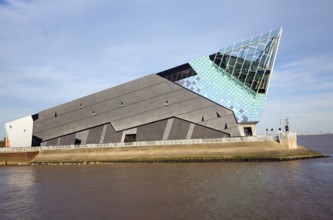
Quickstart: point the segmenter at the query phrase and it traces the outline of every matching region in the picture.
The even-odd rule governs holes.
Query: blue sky
[[[137,78],[151,73],[155,73],[187,62],[192,59],[215,52],[218,48],[283,26],[283,34],[267,99],[261,121],[258,125],[258,133],[265,133],[266,128],[278,129],[281,118],[291,117],[291,130],[299,132],[333,131],[333,15],[332,11],[333,5],[332,0],[303,1],[299,0],[281,0],[277,1],[257,0],[248,1],[244,0],[232,1],[214,0],[198,1],[188,0],[182,1],[170,0],[163,1],[143,0],[139,1],[129,0],[120,1],[100,0],[44,0],[0,0],[0,124],[35,113],[39,111]],[[0,126],[0,138],[5,136],[4,127]]]

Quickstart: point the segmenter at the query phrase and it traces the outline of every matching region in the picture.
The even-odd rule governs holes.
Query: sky
[[[159,72],[187,62],[195,58],[213,53],[227,45],[282,27],[283,32],[268,95],[260,122],[257,127],[259,135],[266,133],[266,128],[277,130],[280,126],[280,120],[289,117],[291,130],[299,133],[312,132],[333,132],[333,12],[333,1],[329,0],[306,1],[302,0],[280,0],[276,1],[258,0],[241,0],[235,1],[213,0],[198,1],[192,0],[125,0],[121,1],[105,0],[0,0],[0,138],[5,136],[4,123],[106,89],[149,74]]]

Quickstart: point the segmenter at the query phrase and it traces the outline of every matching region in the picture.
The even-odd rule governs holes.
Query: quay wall
[[[321,154],[300,146],[291,149],[288,145],[279,143],[277,136],[260,136],[258,137],[246,137],[232,138],[208,139],[165,141],[138,142],[128,143],[104,144],[79,145],[20,148],[12,148],[0,149],[0,165],[11,165],[15,164],[19,165],[50,164],[75,164],[98,163],[123,162],[165,162],[220,161],[274,161],[320,157],[324,157]]]
[[[130,147],[151,146],[158,146],[181,145],[190,145],[201,144],[224,143],[250,142],[274,141],[278,143],[279,137],[277,136],[257,136],[255,137],[239,137],[227,138],[205,139],[201,139],[179,140],[155,141],[134,142],[122,143],[95,144],[79,145],[74,145],[52,146],[30,147],[3,148],[0,148],[0,153],[5,153],[26,152],[35,152],[51,150],[72,149],[108,148]]]

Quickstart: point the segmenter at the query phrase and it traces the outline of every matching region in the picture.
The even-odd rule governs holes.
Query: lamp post
[[[290,131],[289,123],[290,124],[289,120],[289,116],[288,115],[286,119],[280,119],[280,127],[284,128],[284,130],[282,131],[288,132]]]

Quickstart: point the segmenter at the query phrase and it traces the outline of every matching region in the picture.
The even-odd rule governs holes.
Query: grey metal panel
[[[82,102],[83,107],[88,107],[95,104],[95,94],[90,94],[92,95],[89,95],[85,97],[84,96],[81,100],[81,104]]]
[[[160,121],[145,125],[141,126],[137,128],[136,141],[149,141],[162,140],[163,135],[166,127],[167,121],[168,120],[162,120],[164,121]]]
[[[160,79],[159,82],[163,82],[162,78],[155,75],[151,75],[144,77],[112,88],[101,91],[97,93],[86,96],[54,107],[49,109],[44,110],[39,113],[39,119],[36,121],[42,121],[45,119],[53,117],[55,112],[62,114],[66,112],[74,111],[80,108],[80,103],[85,107],[89,107],[97,103],[105,101],[119,96],[125,94],[127,89],[127,93],[132,90],[134,91],[136,87],[135,85],[140,83],[147,82],[146,87],[155,83],[156,79]],[[145,88],[144,86],[140,88]],[[136,88],[139,89],[139,87]]]
[[[51,139],[46,142],[46,146],[57,146],[58,144],[58,142],[59,138],[53,138],[55,139]]]
[[[103,128],[100,141],[99,142],[100,144],[103,143],[104,140],[107,127],[107,125],[106,123],[103,127]]]
[[[166,127],[164,131],[164,133],[162,139],[163,140],[168,140],[171,130],[173,124],[174,118],[170,118],[172,119],[168,119],[167,122]]]
[[[208,120],[203,122],[199,122],[199,124],[209,127],[219,130],[224,130],[225,128],[226,123],[228,128],[234,127],[239,125],[237,123],[234,118],[233,114],[229,114],[222,117],[211,120]]]
[[[198,110],[190,112],[180,115],[176,116],[178,117],[182,119],[183,119],[196,123],[201,122],[205,109],[201,109],[199,110]]]
[[[119,99],[123,102],[125,106],[138,102],[140,100],[133,94],[135,93],[128,93],[130,94],[126,94],[119,97]]]
[[[75,138],[81,140],[81,144],[83,145],[87,143],[88,133],[89,135],[89,129],[82,131],[75,134]]]
[[[87,140],[87,144],[99,143],[101,138],[102,133],[104,125],[100,126],[89,129],[89,134]]]
[[[141,107],[138,112],[143,112],[141,113],[135,114],[136,109],[131,110],[131,114],[122,113],[127,116],[111,122],[114,127],[116,131],[123,130],[133,127],[136,127],[141,125],[168,118],[175,116],[179,114],[183,114],[187,112],[189,108],[183,108],[176,103],[176,104],[165,106],[165,100],[166,96],[159,96],[159,100],[153,101],[151,104]],[[190,105],[194,100],[188,100],[181,102],[186,106]],[[119,113],[114,111],[115,115],[122,115]],[[198,97],[199,100],[202,97]],[[142,109],[147,111],[142,111]]]
[[[197,123],[201,122],[203,117],[204,117],[205,120],[205,113],[211,108],[203,108],[205,109],[200,109],[198,110],[185,113],[186,114],[179,115],[176,117],[183,119],[196,123]]]
[[[195,124],[193,123],[191,123],[187,133],[186,137],[187,141],[189,139],[191,139],[193,132]]]
[[[107,127],[105,135],[103,142],[104,143],[117,143],[121,141],[122,133],[123,132],[116,132],[112,126],[110,125],[112,124],[107,124]]]
[[[150,88],[145,88],[140,90],[139,90],[135,92],[134,93],[134,94],[138,99],[139,100],[141,101],[149,99],[154,97],[155,95],[151,90]]]
[[[95,94],[94,96],[95,100],[95,103],[98,103],[106,101],[109,99],[110,99],[109,92],[109,88],[108,90],[104,90]]]
[[[172,90],[176,90],[180,88],[184,88],[174,83],[168,83],[168,84],[169,88],[170,86]],[[165,79],[167,82],[170,82],[169,81]],[[190,93],[194,94],[195,93],[189,92]]]
[[[121,100],[118,98],[114,98],[109,100],[108,100],[104,102],[97,108],[95,108],[99,110],[98,111],[102,112],[111,111],[115,109],[122,108]]]
[[[44,111],[40,111],[42,112],[38,112],[38,119],[33,122],[35,123],[41,121],[43,121],[44,117]]]
[[[139,82],[139,89],[146,88],[158,83],[164,82],[165,81],[164,78],[160,77],[156,77],[155,73],[150,75],[146,76],[139,79],[138,78]]]
[[[204,139],[215,138],[228,137],[229,135],[225,133],[211,129],[198,125],[195,125],[194,128],[191,139]]]
[[[128,128],[140,126],[140,125],[149,123],[163,119],[169,118],[173,115],[172,113],[172,109],[168,107],[160,107],[162,108],[152,110],[147,112],[145,112],[131,116],[132,117],[126,117],[116,121],[111,122],[111,123],[117,131],[122,130],[128,129]]]
[[[241,132],[242,127],[240,126],[236,126],[231,128],[229,128],[222,131],[230,133],[230,136],[235,137],[236,137],[242,136],[242,130]]]
[[[186,136],[188,132],[189,126],[190,128],[190,123],[186,121],[178,119],[179,118],[174,118],[174,120],[171,129],[168,139],[169,140],[175,140],[186,139]]]
[[[123,90],[123,86],[122,85],[118,85],[118,86],[113,87],[108,90],[108,94],[110,98],[111,100],[111,98],[115,98],[120,96],[124,94]]]
[[[76,111],[61,115],[60,113],[57,117],[53,117],[43,121],[41,127],[38,126],[39,123],[35,123],[36,126],[35,127],[34,133],[36,133],[36,134],[41,131],[43,131],[56,127],[76,121],[81,119],[81,120],[87,117],[91,117],[92,115],[92,109],[88,108],[84,108]]]
[[[55,108],[53,109],[51,109],[43,111],[44,119],[46,119],[54,117],[54,114],[56,110]]]
[[[137,79],[132,81],[131,81],[122,85],[123,87],[123,94],[125,94],[133,92],[139,89],[139,80]]]
[[[93,127],[102,124],[104,124],[109,121],[109,114],[108,112],[104,113],[99,113],[97,110],[95,117],[92,113],[91,109],[81,109],[75,114],[74,112],[66,116],[66,120],[62,119],[63,120],[58,120],[54,119],[45,121],[42,123],[45,125],[42,130],[34,130],[35,135],[39,137],[46,138],[51,138],[49,137],[43,137],[45,134],[50,133],[52,138],[53,135],[60,135],[57,131],[59,127],[61,133],[65,131],[69,133],[76,132],[82,130],[83,130],[89,127]]]
[[[192,122],[200,123],[201,117],[197,117],[199,112],[197,114],[191,113],[209,107],[209,112],[204,112],[205,120],[215,120],[214,115],[217,111],[221,116],[227,113],[232,113],[232,111],[228,110],[171,82],[163,78],[156,75],[150,75],[131,82],[102,91],[44,111],[39,113],[40,117],[34,123],[34,135],[43,139],[49,139],[84,130],[90,127],[93,127],[108,123],[112,123],[116,131],[125,130],[145,124],[173,117],[180,117]],[[217,122],[207,122],[207,126],[213,125],[216,130]],[[125,107],[122,107],[120,97],[124,98]],[[59,111],[57,117],[54,117],[55,110]],[[91,115],[94,110],[97,116]],[[84,105],[80,110],[80,103]],[[168,100],[168,106],[166,106],[166,100]]]
[[[101,113],[98,111],[106,111],[114,109],[118,109],[119,111],[106,114],[111,117],[104,116],[104,120],[101,120],[100,123],[106,123],[116,119],[112,116],[125,117],[127,116],[126,112],[130,113],[133,111],[130,109],[124,110],[128,108],[120,108],[121,103],[118,98],[114,100],[110,100],[90,106],[87,106],[85,103],[90,100],[92,104],[97,96],[97,94],[81,98],[80,101],[75,100],[77,110],[70,112],[66,114],[59,114],[55,118],[53,111],[55,108],[48,110],[50,118],[41,122],[43,123],[35,123],[34,129],[34,133],[38,136],[43,136],[41,133],[45,133],[43,139],[53,137],[55,135],[45,135],[47,133],[54,133],[51,131],[46,133],[45,130],[60,130],[56,127],[62,127],[67,126],[67,129],[63,129],[62,135],[69,132],[76,132],[75,128],[76,129],[83,129],[91,126],[98,125],[97,123],[87,123],[87,118],[91,117],[92,111],[96,111],[94,112],[98,115]],[[136,110],[145,110],[140,106],[148,106],[153,107],[157,105],[161,105],[165,104],[165,100],[160,103],[151,103],[155,100],[147,100],[148,103],[143,103],[139,106],[133,106],[132,109]],[[82,126],[78,126],[76,122],[81,120]],[[81,102],[83,104],[83,108],[79,110]],[[118,86],[116,90],[122,90]],[[109,92],[115,89],[113,88],[107,91]],[[134,99],[135,95],[129,95]],[[148,78],[156,78],[156,76],[152,77],[151,76]],[[101,93],[106,94],[106,92],[104,91]],[[163,81],[162,79],[158,81]]]
[[[232,111],[228,109],[223,107],[216,104],[217,105],[212,106],[212,107],[216,112],[220,114],[220,116],[232,114],[234,113]]]
[[[68,135],[62,136],[60,139],[59,145],[73,145],[75,142],[75,134],[70,134]]]
[[[171,89],[169,85],[168,87],[168,82],[163,82],[165,83],[159,83],[161,84],[154,85],[150,87],[151,91],[157,96],[172,92],[173,91],[172,88]]]

